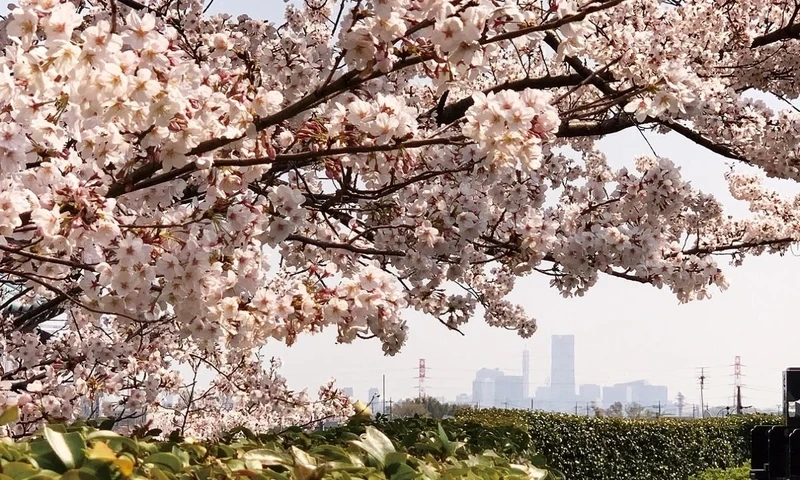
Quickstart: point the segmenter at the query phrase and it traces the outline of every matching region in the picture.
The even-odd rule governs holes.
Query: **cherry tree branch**
[[[751,48],[756,48],[772,44],[780,41],[792,39],[800,39],[800,24],[791,24],[764,35],[755,38],[751,44]]]
[[[294,241],[315,246],[324,249],[337,249],[346,250],[355,253],[369,255],[398,256],[406,256],[406,253],[394,250],[383,250],[356,246],[348,243],[344,243],[330,242],[316,239],[295,234],[291,234],[285,241]]]

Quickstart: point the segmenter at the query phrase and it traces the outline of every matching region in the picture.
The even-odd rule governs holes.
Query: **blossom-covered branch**
[[[205,15],[203,1],[83,0],[57,1],[20,0],[2,24],[0,67],[0,328],[0,403],[21,405],[22,421],[8,429],[11,436],[28,435],[44,420],[76,418],[82,404],[123,422],[144,417],[154,424],[208,437],[235,423],[277,428],[350,413],[346,399],[330,384],[313,396],[292,391],[263,353],[274,341],[292,345],[300,336],[330,329],[342,344],[372,337],[391,356],[402,348],[408,333],[405,312],[416,309],[456,332],[482,309],[486,323],[530,337],[538,326],[533,314],[507,300],[521,277],[544,274],[563,296],[582,295],[606,276],[669,290],[682,302],[705,298],[728,285],[721,260],[738,266],[746,256],[784,252],[800,238],[799,203],[768,190],[758,177],[733,169],[726,177],[733,198],[748,205],[749,216],[732,217],[718,199],[702,190],[704,179],[684,179],[679,160],[653,154],[636,159],[634,168],[617,168],[614,153],[600,151],[598,139],[632,127],[648,135],[672,131],[710,152],[778,178],[800,181],[800,114],[791,107],[776,113],[746,94],[753,88],[788,100],[800,96],[794,59],[799,53],[793,5],[709,0],[667,4],[654,0],[518,2],[423,0],[316,1],[287,7],[285,20],[277,25],[243,16]],[[207,386],[198,384],[200,368],[213,378]],[[180,367],[191,366],[193,378],[183,379]]]

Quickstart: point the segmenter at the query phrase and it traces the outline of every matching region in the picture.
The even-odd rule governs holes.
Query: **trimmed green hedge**
[[[750,465],[745,465],[740,467],[727,469],[713,469],[707,470],[691,478],[691,480],[750,480]]]
[[[477,422],[490,427],[502,425],[528,429],[532,442],[531,448],[542,454],[552,466],[564,472],[568,480],[685,480],[708,469],[738,467],[750,460],[750,432],[756,424],[781,424],[781,417],[769,415],[749,415],[697,420],[664,419],[654,420],[635,420],[601,417],[588,417],[551,413],[493,409],[485,410],[468,409],[457,413],[457,419],[467,422]]]

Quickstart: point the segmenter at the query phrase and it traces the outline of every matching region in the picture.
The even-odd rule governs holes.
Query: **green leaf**
[[[274,451],[265,449],[255,449],[246,452],[242,456],[243,459],[247,461],[256,461],[260,463],[265,467],[272,466],[291,466],[291,460],[284,455]]]
[[[384,472],[388,480],[412,480],[417,477],[417,472],[411,467],[405,463],[392,463],[385,468]]]
[[[352,458],[343,448],[333,445],[321,445],[315,447],[308,452],[318,458],[329,461],[334,461],[346,463],[352,463]]]
[[[312,468],[316,467],[316,460],[312,456],[296,447],[292,446],[290,450],[296,461],[295,463],[300,465],[304,467]]]
[[[98,480],[98,477],[92,472],[85,469],[72,469],[65,472],[61,478],[61,480]]]
[[[274,470],[268,469],[266,469],[261,472],[265,477],[275,480],[290,480],[290,477],[288,475],[273,471]]]
[[[18,405],[13,405],[3,411],[0,415],[0,426],[6,425],[15,422],[19,419],[19,409]]]
[[[161,452],[150,455],[144,459],[142,463],[156,465],[160,467],[164,467],[173,473],[180,473],[183,469],[183,464],[179,458],[171,453]]]
[[[17,462],[9,462],[2,466],[2,473],[10,477],[15,480],[25,480],[37,474],[40,470],[27,463]]]
[[[130,449],[133,453],[137,453],[139,450],[139,445],[136,441],[112,431],[102,430],[100,431],[92,432],[86,435],[86,440],[90,442],[99,441],[104,441],[113,447],[117,447],[124,445]]]
[[[176,446],[173,446],[171,452],[174,455],[181,461],[183,467],[189,466],[190,462],[190,458],[188,453],[182,450]]]
[[[147,480],[170,480],[170,476],[169,478],[161,469],[156,466],[153,467],[149,469],[149,471],[151,478]]]
[[[408,454],[401,452],[391,452],[386,455],[384,463],[388,466],[397,463],[405,463],[408,458]]]
[[[82,436],[78,432],[66,433],[61,433],[51,429],[46,426],[44,429],[44,435],[49,445],[61,461],[68,469],[72,469],[83,462],[84,458],[84,450],[86,446],[85,442]]]
[[[63,463],[58,457],[49,444],[46,439],[40,439],[29,443],[31,461],[37,466],[43,470],[49,470],[57,472],[64,472],[66,469]]]
[[[361,440],[351,442],[365,451],[383,466],[385,462],[386,454],[396,451],[390,439],[377,429],[371,426],[366,426],[366,433],[361,436]]]

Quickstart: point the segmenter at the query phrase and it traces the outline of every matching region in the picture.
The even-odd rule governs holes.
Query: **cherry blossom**
[[[724,258],[734,267],[753,254],[783,253],[800,239],[799,201],[768,190],[759,176],[733,168],[726,178],[733,198],[749,206],[750,216],[733,217],[718,199],[702,190],[704,180],[683,178],[680,159],[643,155],[631,169],[616,167],[615,152],[601,152],[597,140],[627,128],[672,132],[737,164],[748,165],[773,178],[800,181],[800,114],[790,106],[777,112],[747,94],[754,89],[787,101],[800,96],[796,60],[800,50],[793,6],[785,3],[633,0],[522,2],[427,0],[307,1],[286,4],[285,22],[274,24],[245,16],[207,15],[203,2],[148,0],[19,0],[2,24],[0,67],[0,319],[0,405],[20,405],[22,418],[3,433],[16,436],[31,434],[42,421],[72,420],[87,413],[112,416],[123,425],[139,421],[207,438],[239,423],[265,430],[350,414],[348,403],[331,383],[313,394],[291,390],[268,352],[277,341],[291,345],[301,336],[330,329],[341,343],[374,338],[389,356],[401,350],[408,336],[407,313],[413,310],[431,316],[452,332],[479,315],[490,325],[530,336],[536,332],[535,314],[507,300],[521,277],[544,274],[564,297],[582,295],[608,275],[666,290],[683,302],[706,298],[727,286]]]

